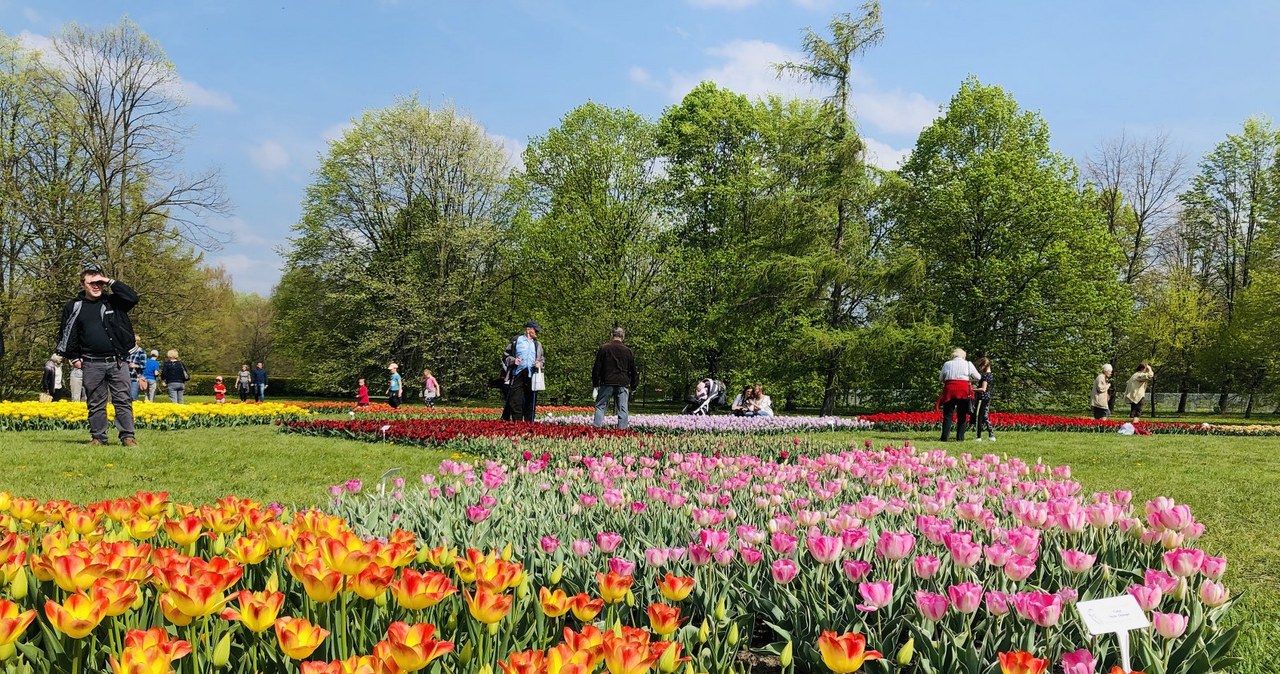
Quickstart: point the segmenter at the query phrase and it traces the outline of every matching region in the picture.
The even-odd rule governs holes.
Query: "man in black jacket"
[[[592,383],[595,388],[595,403],[594,426],[603,427],[605,414],[610,398],[615,398],[619,429],[626,429],[629,425],[629,412],[628,408],[629,390],[638,386],[638,378],[633,351],[623,343],[625,336],[624,330],[620,327],[615,327],[612,331],[610,341],[604,344],[598,349],[592,373]]]
[[[63,309],[55,352],[82,369],[91,433],[90,445],[106,445],[108,425],[106,407],[109,398],[115,410],[116,424],[122,444],[128,447],[136,446],[130,384],[129,350],[135,345],[136,339],[128,313],[139,301],[137,293],[124,283],[108,278],[97,264],[90,264],[81,273],[82,290]]]

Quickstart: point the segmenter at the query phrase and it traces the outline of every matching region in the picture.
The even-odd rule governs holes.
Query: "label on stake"
[[[1076,607],[1085,624],[1086,630],[1092,635],[1115,633],[1119,642],[1122,664],[1125,672],[1131,671],[1129,647],[1129,631],[1148,627],[1150,622],[1134,597],[1128,593],[1114,597],[1078,602]]]

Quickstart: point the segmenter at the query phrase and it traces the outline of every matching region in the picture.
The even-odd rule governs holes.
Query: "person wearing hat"
[[[508,386],[508,392],[502,416],[503,420],[527,421],[532,422],[535,418],[536,395],[532,388],[532,377],[535,372],[541,372],[544,365],[544,352],[542,344],[537,338],[542,329],[538,322],[531,320],[526,323],[524,333],[512,339],[503,353],[503,377]]]
[[[88,264],[80,274],[81,289],[77,296],[66,303],[62,311],[55,353],[70,360],[74,366],[82,367],[92,445],[106,445],[108,423],[106,407],[109,400],[113,406],[120,440],[125,447],[136,446],[135,432],[130,385],[129,350],[137,343],[128,312],[139,303],[139,294],[124,283],[107,277],[99,264]]]
[[[223,377],[219,375],[215,377],[215,382],[213,388],[214,395],[216,403],[225,403],[226,393],[227,389],[224,383]]]
[[[146,381],[145,394],[148,402],[154,402],[160,369],[160,364],[158,360],[159,352],[154,349],[149,352],[149,356],[144,363],[142,371],[142,377]]]

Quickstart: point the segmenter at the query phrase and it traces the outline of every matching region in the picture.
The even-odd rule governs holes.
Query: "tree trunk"
[[[1244,418],[1247,419],[1251,418],[1255,400],[1255,393],[1252,391],[1250,391],[1247,401],[1246,407],[1244,413]]]
[[[1155,378],[1149,384],[1149,393],[1151,397],[1150,412],[1149,416],[1153,418],[1157,417],[1156,400],[1156,393]]]
[[[841,357],[841,349],[836,349],[831,355],[826,366],[825,378],[824,395],[821,413],[822,416],[830,416],[834,415],[836,399],[836,381],[838,369],[838,365]]]
[[[1218,409],[1218,414],[1226,414],[1232,379],[1229,375],[1223,382],[1219,392]]]
[[[1184,374],[1180,382],[1179,389],[1180,395],[1177,410],[1177,415],[1184,415],[1186,412],[1189,390],[1188,391],[1189,371]]]

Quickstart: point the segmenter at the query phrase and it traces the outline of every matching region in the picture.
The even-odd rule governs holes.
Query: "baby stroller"
[[[693,394],[688,397],[687,404],[680,414],[701,415],[708,415],[717,406],[722,406],[726,404],[726,388],[724,382],[711,378],[707,378],[699,382]]]

